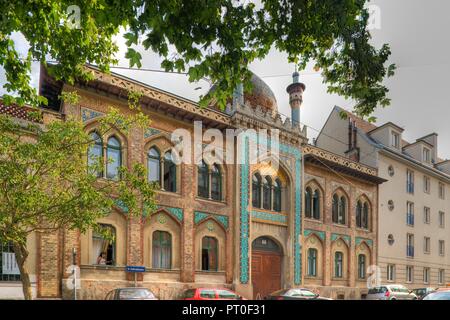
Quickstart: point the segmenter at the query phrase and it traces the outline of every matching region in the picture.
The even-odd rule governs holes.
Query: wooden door
[[[281,289],[281,256],[279,253],[267,251],[252,251],[252,273],[253,295],[253,299],[262,299],[269,294],[280,289]]]

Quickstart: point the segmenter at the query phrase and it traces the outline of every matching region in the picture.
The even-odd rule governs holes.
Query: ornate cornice
[[[327,151],[310,145],[303,146],[303,154],[307,156],[309,154],[314,156],[348,168],[354,170],[358,171],[362,173],[376,177],[378,176],[377,169],[373,168],[351,160],[347,158],[343,157]]]

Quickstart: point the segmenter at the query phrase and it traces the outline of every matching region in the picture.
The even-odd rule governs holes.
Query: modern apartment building
[[[379,186],[378,231],[378,265],[381,269],[382,283],[401,283],[410,288],[442,286],[450,282],[450,228],[448,216],[450,212],[450,161],[438,158],[438,136],[435,132],[410,143],[402,138],[403,128],[391,122],[379,126],[369,123],[335,106],[315,142],[318,147],[322,148],[378,169],[379,177],[389,180]],[[347,117],[342,117],[343,112]]]

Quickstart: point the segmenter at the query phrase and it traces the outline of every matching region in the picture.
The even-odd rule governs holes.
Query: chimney
[[[299,74],[297,71],[293,73],[293,82],[288,86],[286,90],[289,95],[289,101],[291,109],[291,118],[293,126],[300,126],[300,108],[303,101],[302,95],[306,88],[304,84],[299,82]]]

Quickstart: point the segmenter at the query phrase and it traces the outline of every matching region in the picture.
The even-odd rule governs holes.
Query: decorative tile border
[[[81,107],[81,114],[82,122],[84,123],[93,119],[100,117],[104,115],[104,113],[103,113],[86,108]]]
[[[373,240],[359,237],[357,237],[356,236],[355,241],[356,246],[358,246],[363,242],[364,242],[368,245],[372,247],[373,245]]]
[[[148,128],[144,133],[144,138],[146,139],[150,137],[161,133],[163,131],[153,128]]]
[[[114,199],[115,206],[122,210],[123,212],[128,214],[129,213],[129,209],[123,201],[119,199]]]
[[[249,138],[245,137],[243,145],[243,151],[241,155],[243,158],[240,163],[243,163],[240,168],[241,197],[240,202],[241,213],[240,218],[240,282],[243,284],[247,284],[249,280],[249,249],[248,245],[249,239],[249,213],[248,209],[249,203],[249,176],[250,172],[249,163]]]
[[[287,225],[287,215],[282,214],[278,213],[272,213],[257,211],[253,211],[252,210],[251,215],[252,218],[261,220],[271,223],[269,222],[274,222],[278,224],[282,224]]]
[[[203,212],[199,211],[195,211],[194,214],[194,223],[197,224],[210,217],[211,217],[217,221],[221,224],[222,224],[225,229],[228,230],[229,222],[229,217],[227,216],[210,213]]]
[[[324,241],[326,237],[326,233],[324,231],[320,231],[305,229],[304,232],[304,236],[307,237],[313,234],[317,235],[320,239]]]
[[[159,206],[158,204],[157,208],[158,210],[163,209],[167,211],[175,217],[180,223],[183,222],[184,216],[184,214],[183,209],[179,208],[172,207],[166,206]]]
[[[340,238],[344,240],[350,247],[351,243],[351,237],[347,235],[344,235],[332,233],[331,236],[331,242],[333,242],[339,239]]]

